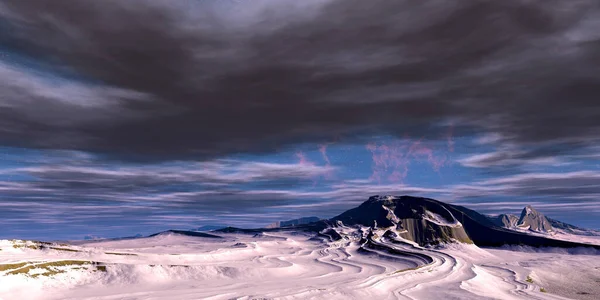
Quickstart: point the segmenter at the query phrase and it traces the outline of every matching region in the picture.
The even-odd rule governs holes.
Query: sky
[[[149,234],[168,229],[191,229],[206,225],[260,227],[276,221],[308,216],[332,217],[365,201],[371,195],[409,195],[429,197],[491,214],[518,213],[527,203],[554,219],[589,228],[600,228],[600,33],[600,5],[595,0],[499,1],[276,0],[74,1],[17,0],[0,2],[0,238],[73,239]]]

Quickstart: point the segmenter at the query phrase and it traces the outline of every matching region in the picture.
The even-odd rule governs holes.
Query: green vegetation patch
[[[24,263],[6,264],[1,264],[0,267],[0,271],[5,271],[22,268],[28,264],[27,262],[22,262]]]
[[[82,252],[79,250],[71,249],[67,248],[53,247],[47,247],[50,249],[59,251],[76,252]]]
[[[63,270],[48,270],[47,272],[35,274],[31,275],[32,278],[36,278],[40,276],[46,276],[44,277],[53,276],[62,273],[67,273]]]
[[[106,266],[100,265],[96,262],[89,261],[67,260],[58,261],[42,263],[28,262],[13,264],[0,265],[0,271],[5,271],[12,270],[5,275],[17,275],[21,274],[36,278],[40,276],[51,276],[62,273],[65,273],[65,270],[58,269],[57,267],[72,267],[73,270],[87,269],[81,266],[93,266],[95,267],[94,271],[99,271],[106,272]],[[43,273],[30,275],[29,272],[35,269],[44,269]]]
[[[542,286],[540,289],[540,292],[546,293],[547,292],[546,289],[545,290]]]
[[[529,275],[526,280],[527,282],[532,284],[535,282],[533,280]]]
[[[54,272],[59,273],[63,273],[53,268],[57,267],[70,266],[79,265],[83,265],[92,264],[92,262],[88,261],[63,260],[65,261],[59,261],[44,263],[36,263],[38,264],[33,263],[29,265],[12,271],[7,273],[7,275],[29,274],[29,271],[39,268],[44,269],[51,273]]]
[[[13,244],[13,248],[18,249],[24,249],[24,248],[36,250],[50,249],[59,251],[76,252],[82,252],[78,250],[67,248],[69,245],[64,243],[58,244],[49,242],[35,241],[28,241],[10,240]]]
[[[57,261],[39,264],[38,266],[46,267],[51,266],[64,266],[79,265],[77,266],[85,265],[94,264],[94,262],[90,261],[68,260],[65,260],[61,261]]]
[[[105,272],[107,272],[107,270],[106,266],[102,266],[104,265],[100,266],[96,266],[96,271]]]
[[[13,248],[18,249],[22,248],[26,248],[30,249],[39,250],[41,249],[40,246],[33,244],[34,245],[20,244],[15,244],[14,243]]]

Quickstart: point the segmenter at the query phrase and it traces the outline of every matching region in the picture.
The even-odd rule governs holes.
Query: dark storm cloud
[[[86,1],[66,2],[34,0],[18,0],[0,4],[0,40],[5,54],[0,62],[0,141],[3,145],[97,151],[121,157],[140,156],[183,159],[187,157],[206,159],[233,153],[273,151],[302,141],[322,142],[340,135],[357,139],[374,133],[439,138],[441,130],[435,126],[452,119],[458,135],[480,131],[497,133],[501,142],[514,144],[537,143],[543,156],[550,150],[579,148],[597,143],[600,137],[600,62],[599,5],[597,1],[418,1],[356,0],[284,1]],[[36,59],[35,69],[23,69],[22,61]],[[59,77],[48,80],[48,72]]]

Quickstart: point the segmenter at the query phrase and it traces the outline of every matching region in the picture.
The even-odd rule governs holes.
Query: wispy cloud
[[[566,198],[573,199],[595,198],[600,196],[600,172],[596,171],[577,171],[573,172],[553,173],[529,173],[519,174],[477,181],[472,184],[466,185],[457,185],[452,190],[457,194],[464,197],[478,197],[491,195],[504,196],[520,196],[533,197],[540,196],[547,197],[548,201],[564,199]]]
[[[476,168],[509,168],[540,165],[538,166],[554,166],[552,167],[569,164],[560,158],[561,157],[551,156],[527,157],[527,151],[510,150],[506,149],[505,150],[471,155],[457,161],[464,166]]]

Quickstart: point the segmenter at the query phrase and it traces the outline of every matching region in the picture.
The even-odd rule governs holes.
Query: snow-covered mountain
[[[498,226],[510,229],[512,229],[516,227],[519,221],[519,217],[515,215],[511,214],[501,214],[497,216],[490,216],[490,219]]]
[[[554,229],[556,231],[564,233],[576,235],[591,236],[600,236],[600,231],[596,230],[588,229],[562,222],[548,217],[546,218]]]
[[[533,208],[532,206],[528,205],[523,209],[517,225],[520,229],[524,229],[529,230],[536,232],[551,232],[553,229],[549,222],[544,215]]]
[[[423,198],[409,197],[374,196],[356,208],[347,211],[330,220],[336,224],[369,226],[375,228],[386,228],[403,238],[422,245],[455,242],[473,243],[472,242],[462,225],[449,210],[435,201]]]
[[[346,227],[360,228],[363,233],[366,228],[381,235],[386,234],[398,237],[406,241],[414,242],[422,246],[455,243],[472,243],[478,246],[493,247],[500,247],[506,245],[512,245],[538,247],[559,247],[564,248],[587,247],[599,247],[594,240],[575,238],[569,234],[557,235],[557,231],[551,231],[544,233],[529,230],[530,228],[539,229],[548,228],[549,221],[543,215],[531,208],[526,209],[522,216],[515,222],[515,217],[508,215],[500,218],[487,216],[467,208],[427,198],[407,196],[377,196],[371,197],[359,206],[330,219],[287,227],[279,227],[248,229],[228,227],[214,232],[260,234],[264,232],[274,232],[288,228],[304,231],[308,233],[316,233],[322,238],[333,240],[342,238]],[[510,226],[503,226],[502,219]],[[525,225],[519,228],[519,224]]]
[[[524,209],[520,218],[510,215],[495,217],[490,217],[464,207],[450,204],[427,198],[407,196],[372,196],[364,203],[329,220],[329,223],[335,226],[340,223],[347,226],[357,225],[391,230],[402,238],[415,242],[421,245],[432,245],[453,242],[473,243],[480,246],[526,245],[536,247],[563,247],[568,248],[584,246],[590,246],[586,243],[579,243],[577,239],[571,239],[566,236],[557,237],[538,234],[542,230],[551,230],[552,226],[545,216],[529,206]],[[553,231],[544,231],[550,233]]]
[[[489,219],[497,226],[512,230],[523,232],[528,232],[548,235],[565,234],[589,236],[599,236],[600,232],[594,230],[582,228],[547,217],[542,213],[533,208],[531,205],[527,205],[522,211],[520,217],[512,214],[502,214],[495,216],[489,216]]]
[[[548,233],[553,231],[553,228],[551,224],[545,216],[530,205],[527,205],[522,211],[520,217],[510,214],[503,214],[495,216],[489,218],[497,225],[508,229],[519,230],[528,230],[533,232],[544,233]]]

